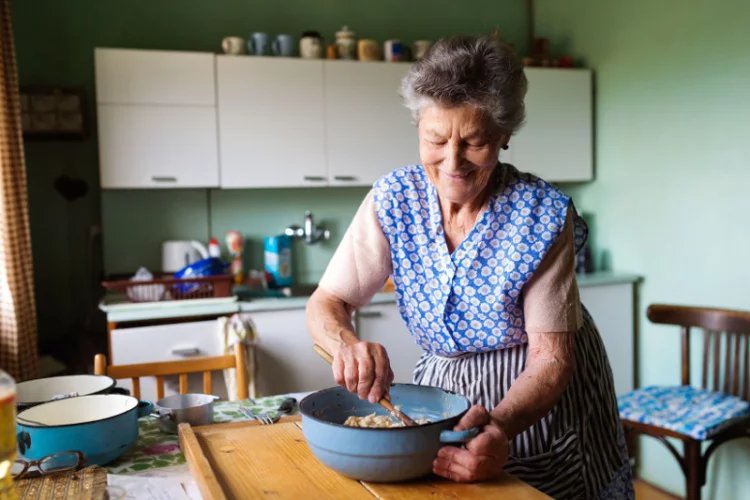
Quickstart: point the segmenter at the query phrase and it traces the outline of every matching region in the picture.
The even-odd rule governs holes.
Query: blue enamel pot
[[[471,405],[467,398],[436,387],[407,384],[394,384],[390,390],[391,401],[414,420],[427,419],[429,423],[411,427],[377,428],[359,428],[344,426],[343,422],[350,416],[365,416],[374,412],[379,415],[389,415],[381,406],[362,400],[342,387],[328,388],[309,395],[299,403],[303,433],[310,449],[320,462],[342,474],[354,479],[377,482],[392,482],[412,479],[429,474],[432,470],[432,463],[439,448],[447,444],[462,444],[480,432],[476,428],[463,431],[452,430]]]
[[[132,446],[138,438],[138,419],[152,412],[152,404],[129,396],[109,394],[81,396],[37,405],[18,413],[16,428],[19,454],[28,460],[39,459],[45,456],[60,451],[73,450],[81,451],[86,457],[86,464],[103,465],[115,460]]]

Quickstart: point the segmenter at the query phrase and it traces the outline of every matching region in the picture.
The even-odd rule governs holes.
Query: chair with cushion
[[[649,435],[661,441],[675,457],[686,477],[687,500],[698,500],[701,496],[701,488],[705,484],[708,459],[720,444],[733,439],[750,436],[750,312],[714,308],[653,304],[646,310],[650,322],[680,326],[682,334],[682,355],[681,386],[649,386],[618,396],[619,412],[630,443],[636,434]],[[700,384],[690,385],[691,331],[702,331],[701,350],[702,367]],[[683,441],[684,455],[680,453],[667,437]],[[708,443],[704,453],[701,446],[704,442]]]
[[[157,399],[164,398],[164,376],[179,375],[179,394],[188,394],[188,375],[192,373],[203,373],[203,393],[212,394],[212,372],[225,369],[232,368],[236,369],[237,389],[237,399],[248,399],[248,383],[246,367],[246,347],[242,342],[234,344],[234,353],[219,356],[199,357],[181,360],[122,365],[107,365],[107,357],[103,354],[95,355],[94,372],[98,375],[107,375],[115,379],[121,379],[130,378],[132,382],[132,392],[134,397],[140,398],[140,377],[156,377]]]

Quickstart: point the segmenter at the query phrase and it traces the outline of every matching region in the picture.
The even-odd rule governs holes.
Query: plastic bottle
[[[209,242],[208,247],[208,253],[209,257],[220,258],[221,256],[221,251],[219,243],[216,237],[212,237]]]

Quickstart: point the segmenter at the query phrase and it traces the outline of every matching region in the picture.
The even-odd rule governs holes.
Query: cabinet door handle
[[[171,354],[177,356],[189,357],[198,355],[201,351],[196,347],[191,347],[189,348],[174,348],[171,350]]]
[[[346,175],[336,175],[338,176],[334,176],[334,180],[341,181],[356,181],[357,177],[356,176]]]
[[[326,177],[322,176],[309,176],[307,175],[302,178],[306,181],[321,182],[326,180]]]
[[[152,176],[151,179],[155,182],[177,182],[177,178],[173,176]]]
[[[361,318],[376,318],[381,317],[383,316],[382,312],[378,311],[377,311],[358,310],[357,315]]]

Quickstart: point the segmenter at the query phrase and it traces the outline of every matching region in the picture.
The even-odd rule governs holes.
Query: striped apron
[[[615,399],[612,374],[603,344],[589,313],[583,308],[583,326],[576,332],[576,372],[560,400],[545,417],[512,440],[505,470],[556,499],[633,499],[632,478]],[[528,343],[512,347],[489,352],[467,354],[457,358],[448,358],[427,353],[423,354],[415,369],[413,379],[416,384],[437,386],[466,396],[475,404],[480,404],[491,410],[499,403],[525,366]]]

